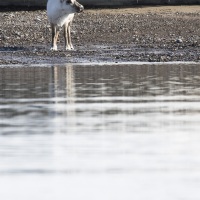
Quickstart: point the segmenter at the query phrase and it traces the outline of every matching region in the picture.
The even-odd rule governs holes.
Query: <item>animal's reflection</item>
[[[74,81],[75,77],[73,65],[69,64],[63,67],[53,66],[52,69],[52,73],[53,93],[51,93],[54,100],[54,114],[55,120],[54,118],[55,126],[55,131],[58,133],[65,133],[66,127],[68,127],[68,132],[70,126],[73,131],[76,127],[76,111],[75,107],[76,95],[75,85]]]

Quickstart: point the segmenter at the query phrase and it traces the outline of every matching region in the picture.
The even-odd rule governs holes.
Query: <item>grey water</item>
[[[48,200],[63,199],[77,200],[81,199],[94,200],[144,200],[148,199],[159,200],[200,199],[200,193],[200,64],[175,63],[167,64],[139,64],[80,65],[76,64],[37,66],[0,66],[0,198],[4,200]]]

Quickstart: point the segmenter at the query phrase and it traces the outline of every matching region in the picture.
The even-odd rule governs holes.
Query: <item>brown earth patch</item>
[[[61,34],[58,46],[59,50],[55,52],[50,51],[51,30],[47,19],[45,10],[13,11],[5,8],[0,10],[0,64],[11,64],[20,63],[25,64],[48,63],[85,62],[113,62],[152,61],[158,62],[165,61],[194,61],[198,62],[200,59],[200,25],[199,21],[200,15],[200,6],[156,6],[152,7],[140,7],[117,9],[89,9],[82,13],[76,15],[73,25],[72,37],[76,51],[63,51],[64,40]]]

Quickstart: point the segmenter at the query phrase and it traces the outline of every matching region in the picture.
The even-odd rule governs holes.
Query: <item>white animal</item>
[[[51,24],[52,32],[52,43],[51,50],[57,50],[57,41],[59,33],[62,27],[64,26],[65,50],[72,50],[73,48],[73,46],[71,40],[71,33],[70,28],[72,21],[74,17],[74,13],[78,12],[82,12],[84,9],[84,7],[79,3],[75,0],[48,0],[47,7],[47,15],[49,20]]]

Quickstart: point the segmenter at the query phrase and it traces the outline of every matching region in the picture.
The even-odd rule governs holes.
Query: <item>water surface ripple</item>
[[[157,200],[200,199],[199,189],[200,185],[200,133],[200,64],[190,64],[137,65],[133,64],[125,65],[76,65],[68,64],[60,66],[58,65],[38,67],[30,66],[0,67],[0,189],[0,196],[5,200],[27,199],[32,200],[78,199],[97,200],[113,200],[130,199],[143,200],[150,199]]]

